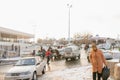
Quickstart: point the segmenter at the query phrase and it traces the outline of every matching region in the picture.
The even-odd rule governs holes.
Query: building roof
[[[11,35],[16,35],[18,39],[19,38],[34,38],[34,35],[32,34],[22,32],[10,29],[6,28],[0,27],[0,33],[3,33]]]

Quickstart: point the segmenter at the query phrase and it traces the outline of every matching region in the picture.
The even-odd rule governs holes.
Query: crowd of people
[[[43,59],[45,59],[46,57],[47,61],[48,66],[50,64],[50,60],[52,60],[53,54],[52,50],[54,50],[50,47],[46,50],[41,46],[40,50],[38,50],[37,55],[34,49],[33,51],[33,55],[39,56]]]

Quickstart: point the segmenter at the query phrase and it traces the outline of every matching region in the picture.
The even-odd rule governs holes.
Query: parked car
[[[54,59],[60,59],[61,58],[61,54],[60,56],[58,49],[53,49],[51,50],[52,54],[52,57],[54,57]]]
[[[106,60],[114,59],[113,58],[113,57],[111,53],[107,52],[103,52],[103,54]]]
[[[112,54],[108,51],[107,50],[101,49],[106,60],[108,60],[113,59],[113,58]],[[89,55],[90,51],[89,51],[87,56],[88,62],[90,62],[89,57]]]
[[[61,56],[61,58],[63,58],[65,53],[65,48],[60,48],[62,49],[58,49],[59,53]]]
[[[101,49],[106,60],[114,59],[113,58],[113,57],[111,53],[110,54],[109,50]]]
[[[65,51],[64,55],[63,55],[66,60],[67,62],[69,58],[74,60],[75,59],[77,58],[80,59],[80,52],[78,48],[78,47],[73,46],[69,46],[65,48],[64,51]]]
[[[54,59],[62,59],[64,55],[65,51],[65,48],[60,48],[56,49],[52,49],[51,53],[52,51],[52,57],[54,57]]]
[[[15,67],[13,67],[9,70],[8,71],[5,75],[5,80],[37,80],[37,75],[45,74],[46,64],[46,62],[39,57],[26,57],[24,58],[23,58],[19,60],[18,61],[14,66]]]
[[[113,58],[118,59],[120,58],[120,51],[118,49],[114,49],[114,50],[109,51],[113,56]]]
[[[28,49],[24,50],[22,50],[20,56],[23,57],[32,55],[32,50]]]

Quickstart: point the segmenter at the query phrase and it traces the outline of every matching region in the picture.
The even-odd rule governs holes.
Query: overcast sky
[[[0,26],[28,33],[35,34],[36,34],[36,37],[45,38],[46,36],[52,38],[59,38],[63,37],[67,38],[68,36],[68,9],[67,5],[68,3],[72,4],[71,13],[71,36],[76,33],[84,33],[86,32],[91,33],[94,35],[98,34],[98,35],[104,37],[102,36],[108,37],[117,38],[117,34],[120,34],[120,0],[0,0]]]

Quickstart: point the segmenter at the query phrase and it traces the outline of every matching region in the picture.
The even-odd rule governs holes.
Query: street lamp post
[[[72,5],[68,4],[67,5],[69,10],[68,13],[68,43],[70,43],[70,8],[72,8]]]
[[[34,33],[33,43],[37,42],[36,41],[36,25],[32,25],[33,27],[33,35]]]

